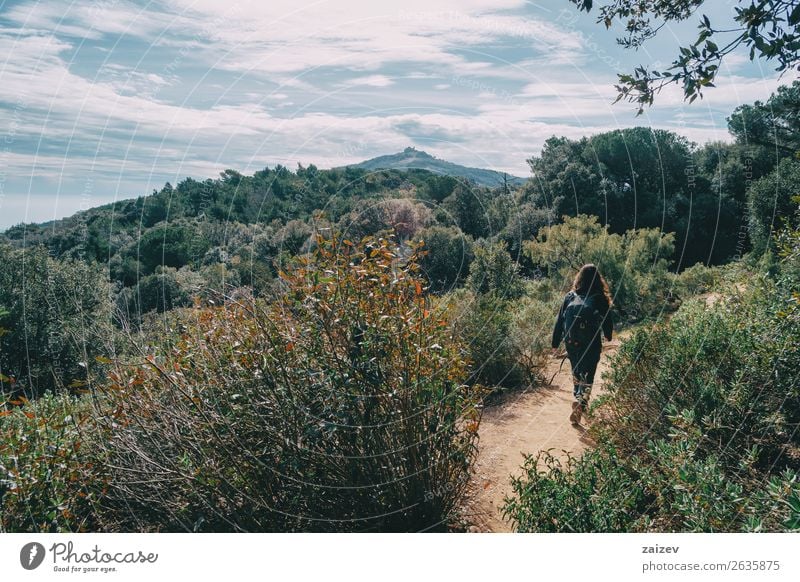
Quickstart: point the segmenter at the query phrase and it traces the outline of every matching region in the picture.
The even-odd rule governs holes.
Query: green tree
[[[51,258],[43,246],[18,250],[0,243],[0,303],[7,312],[0,317],[0,326],[6,330],[0,337],[0,371],[3,375],[3,390],[23,393],[29,397],[66,388],[80,389],[90,387],[95,379],[96,357],[106,357],[112,350],[110,288],[99,267],[79,261],[61,261]]]
[[[437,203],[441,202],[453,193],[458,184],[458,180],[451,176],[441,176],[433,175],[426,179],[422,191],[424,197]]]
[[[568,287],[580,267],[588,262],[596,264],[610,286],[615,305],[625,317],[634,320],[655,314],[666,307],[670,307],[670,291],[669,268],[675,249],[675,236],[671,233],[664,233],[658,229],[638,229],[629,231],[621,235],[609,232],[608,228],[600,225],[596,217],[581,215],[577,217],[565,217],[563,223],[543,228],[536,240],[528,242],[525,249],[532,261],[556,279],[564,290]]]
[[[491,226],[487,217],[488,200],[483,189],[459,184],[451,194],[442,203],[442,208],[447,214],[449,222],[460,228],[463,232],[476,238],[481,238],[491,234]]]
[[[716,234],[722,224],[737,223],[736,217],[728,216],[735,211],[744,216],[743,204],[729,208],[722,205],[709,180],[695,164],[693,145],[683,137],[669,131],[638,127],[607,132],[577,140],[554,138],[548,139],[539,156],[527,160],[535,177],[527,183],[523,196],[536,207],[550,208],[555,216],[593,215],[608,226],[610,232],[620,234],[635,228],[659,228],[667,232],[675,232],[680,264],[685,265],[709,261],[710,256],[724,258],[734,245],[726,240],[718,244]]]
[[[171,223],[162,223],[151,229],[145,231],[138,244],[138,254],[145,274],[151,273],[159,266],[179,268],[185,265],[199,260],[211,246],[207,239],[199,229],[197,224],[186,221]]]
[[[792,155],[800,150],[800,81],[794,81],[791,86],[782,86],[764,103],[757,101],[751,105],[742,105],[736,108],[728,119],[728,129],[739,143],[759,145],[778,149],[785,155]]]
[[[522,283],[518,271],[518,266],[513,260],[507,251],[504,243],[479,240],[474,247],[475,256],[470,266],[469,275],[467,279],[467,287],[479,295],[492,293],[505,299],[512,300],[519,298],[523,292]]]
[[[794,159],[786,158],[777,166],[773,172],[755,182],[748,191],[748,201],[750,209],[750,235],[753,245],[753,250],[758,256],[770,248],[772,236],[779,227],[783,226],[782,222],[792,219],[796,206],[792,198],[800,193],[800,161]]]
[[[553,222],[554,216],[551,208],[545,207],[537,207],[530,203],[523,203],[513,208],[509,215],[507,224],[500,234],[499,238],[506,243],[509,252],[514,260],[520,263],[526,258],[522,252],[524,241],[534,239],[541,228],[549,225]]]
[[[174,190],[168,182],[160,192],[155,192],[144,200],[144,206],[142,220],[143,227],[151,227],[168,219],[172,209],[173,217],[178,209],[170,207],[179,203],[177,199],[173,199]]]
[[[124,288],[117,297],[116,304],[118,315],[124,322],[138,326],[141,322],[142,315],[152,311],[162,313],[176,308],[189,306],[192,302],[192,296],[189,289],[182,286],[179,280],[176,269],[172,267],[158,267],[155,273],[141,278],[134,286]]]
[[[420,231],[415,238],[423,243],[422,251],[419,261],[421,272],[426,278],[432,291],[437,292],[442,292],[450,290],[460,285],[467,277],[474,257],[473,244],[472,238],[455,227],[431,226]]]

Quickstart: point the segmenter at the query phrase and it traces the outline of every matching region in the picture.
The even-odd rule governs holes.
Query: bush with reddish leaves
[[[444,528],[466,487],[478,429],[478,389],[465,386],[467,372],[460,343],[450,335],[445,315],[429,305],[414,257],[403,260],[390,240],[368,240],[358,246],[346,240],[319,238],[315,252],[281,275],[283,291],[278,301],[238,300],[222,307],[188,310],[175,326],[173,338],[156,349],[143,348],[141,360],[134,365],[116,367],[106,394],[108,413],[99,419],[104,436],[97,439],[110,486],[99,513],[105,529],[147,531],[408,531]]]

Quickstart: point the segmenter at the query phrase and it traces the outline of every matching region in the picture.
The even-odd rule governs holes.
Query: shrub
[[[422,251],[419,261],[421,271],[427,279],[429,287],[433,292],[442,292],[450,290],[461,285],[468,275],[474,256],[472,238],[466,235],[455,227],[434,226],[421,230],[417,235],[417,240],[423,243]]]
[[[736,465],[740,452],[757,446],[759,467],[783,466],[787,444],[800,445],[800,436],[793,429],[800,420],[800,352],[794,339],[800,328],[798,324],[777,316],[770,296],[778,292],[768,287],[747,302],[729,298],[709,308],[702,302],[687,304],[666,325],[638,331],[622,346],[614,364],[610,388],[613,396],[606,409],[614,420],[614,441],[629,453],[641,450],[648,438],[668,436],[675,427],[669,419],[669,409],[677,416],[687,410],[703,430],[705,448]]]
[[[569,455],[564,465],[548,451],[544,451],[535,456],[526,457],[522,476],[512,478],[512,495],[506,498],[502,511],[514,524],[517,532],[618,532],[635,530],[637,511],[645,500],[634,474],[619,462],[613,449],[600,447],[589,451],[580,460]]]
[[[467,281],[467,286],[474,292],[478,294],[492,293],[507,300],[515,300],[523,294],[523,286],[518,273],[518,266],[507,252],[503,243],[480,240],[474,246],[475,257],[471,264]]]
[[[760,473],[754,472],[746,454],[742,456],[739,472],[729,473],[716,455],[704,456],[698,453],[701,436],[695,432],[677,432],[672,439],[659,439],[649,442],[646,455],[627,458],[607,440],[578,459],[570,456],[565,466],[548,452],[526,459],[523,476],[512,480],[512,495],[506,498],[503,511],[519,532],[636,532],[659,531],[713,532],[728,531],[791,531],[800,529],[800,484],[797,473],[788,469],[764,479]]]
[[[272,239],[272,243],[276,256],[286,255],[291,256],[297,255],[306,250],[312,237],[313,229],[307,222],[300,220],[290,220],[276,231]]]
[[[523,384],[527,375],[518,359],[518,352],[510,336],[512,321],[512,316],[509,302],[495,294],[477,295],[465,289],[450,299],[454,305],[451,317],[454,336],[460,338],[465,344],[471,368],[470,383],[482,385],[491,388],[517,388]]]
[[[514,303],[493,293],[479,295],[464,289],[451,294],[445,300],[449,308],[454,335],[461,338],[465,344],[472,372],[470,381],[493,389],[516,388],[533,383],[541,379],[549,349],[553,323],[558,306],[532,297],[524,297]]]
[[[698,263],[686,269],[676,277],[676,286],[679,294],[686,296],[698,295],[712,291],[719,282],[719,278],[717,269],[709,267],[702,263]]]
[[[516,362],[523,372],[526,383],[531,384],[544,380],[544,370],[547,364],[551,343],[553,324],[560,305],[559,299],[543,301],[534,297],[522,297],[513,307],[509,329],[509,338],[515,357]]]
[[[102,419],[107,435],[105,453],[110,485],[102,510],[103,523],[109,529],[175,531],[320,531],[417,530],[443,527],[465,490],[477,432],[476,392],[464,384],[466,369],[460,343],[451,337],[442,312],[432,309],[414,262],[400,263],[395,249],[385,240],[367,242],[363,248],[345,241],[320,239],[315,252],[281,275],[285,292],[276,303],[246,300],[219,308],[195,309],[175,331],[179,336],[170,349],[143,353],[140,363],[114,371],[108,394],[114,413]]]
[[[154,274],[143,277],[135,286],[123,288],[116,298],[116,308],[119,319],[126,325],[137,327],[141,324],[142,316],[152,311],[162,313],[174,309],[191,305],[192,301],[190,291],[200,291],[192,288],[191,283],[188,287],[181,284],[188,282],[185,275],[190,272],[196,280],[196,272],[184,270],[180,273],[175,268],[158,266]]]
[[[668,323],[637,331],[620,349],[613,361],[607,395],[594,404],[599,420],[592,428],[598,447],[564,468],[549,456],[527,460],[524,476],[514,481],[514,495],[508,499],[504,509],[522,531],[731,531],[790,530],[798,528],[800,489],[797,472],[800,467],[800,436],[796,431],[800,418],[800,351],[796,339],[800,334],[800,321],[787,306],[797,291],[765,280],[752,287],[748,301],[728,297],[709,307],[700,301],[687,303]]]
[[[529,280],[525,282],[525,295],[530,298],[542,302],[549,303],[563,299],[561,292],[561,284],[556,282],[550,278],[538,278],[540,279]],[[553,318],[555,318],[557,311],[553,311]]]
[[[97,369],[95,357],[112,353],[111,307],[109,287],[99,267],[79,261],[52,259],[44,247],[14,249],[0,243],[0,304],[6,312],[0,315],[0,328],[7,330],[0,334],[0,397],[7,393],[24,394],[30,398],[48,391],[57,391],[90,385],[102,372]]]
[[[82,426],[91,420],[87,403],[66,395],[45,395],[33,402],[24,400],[0,403],[0,532],[44,532],[85,531],[94,529],[92,506],[97,494],[103,490],[82,437]]]
[[[431,212],[426,206],[408,199],[396,198],[377,199],[365,199],[358,202],[355,209],[343,218],[340,223],[345,237],[357,240],[367,236],[374,236],[382,232],[394,232],[402,242],[412,237],[431,221]]]
[[[599,224],[597,218],[583,215],[571,218],[565,216],[563,223],[541,229],[535,241],[526,242],[526,252],[532,261],[547,271],[549,276],[561,282],[564,289],[568,286],[581,266],[587,263],[595,263],[610,285],[615,305],[622,315],[633,321],[658,314],[666,308],[671,309],[669,266],[674,250],[674,233],[665,234],[657,229],[639,229],[628,231],[622,235],[609,233],[607,227]]]

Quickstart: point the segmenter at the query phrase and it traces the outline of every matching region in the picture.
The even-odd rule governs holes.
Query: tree
[[[445,175],[441,176],[436,175],[432,175],[425,180],[422,192],[425,197],[437,203],[439,203],[453,193],[458,184],[458,180],[454,177]]]
[[[455,227],[434,226],[421,230],[417,235],[417,240],[423,242],[422,252],[419,261],[421,271],[427,279],[431,290],[435,292],[444,292],[456,287],[465,280],[470,269],[470,265],[474,257],[472,238]]]
[[[668,70],[658,71],[639,66],[631,73],[618,75],[619,80],[617,101],[624,99],[637,104],[639,115],[643,112],[644,106],[652,104],[656,93],[669,84],[682,83],[685,98],[692,102],[708,87],[714,87],[714,80],[724,58],[741,47],[749,49],[750,61],[757,57],[776,62],[776,71],[786,71],[800,68],[800,0],[738,0],[733,23],[713,24],[707,15],[702,15],[699,26],[699,34],[695,43],[679,47],[679,53]],[[687,20],[704,4],[706,0],[615,0],[600,6],[598,20],[609,28],[618,20],[624,24],[626,35],[616,41],[626,49],[638,49],[668,23]],[[593,0],[570,0],[580,10],[590,12],[595,4]]]
[[[442,202],[442,206],[451,221],[464,232],[476,238],[481,238],[491,234],[491,225],[487,216],[487,210],[489,203],[485,192],[480,188],[459,184],[452,193]]]
[[[702,228],[696,228],[696,217],[692,217],[691,227],[697,248],[709,249],[712,236],[713,248],[702,257],[688,248],[681,265],[689,265],[692,259],[701,259],[703,263],[720,264],[733,257],[741,257],[749,248],[748,228],[749,214],[747,199],[747,190],[749,186],[772,170],[776,162],[774,153],[764,146],[733,143],[712,142],[706,144],[695,153],[694,158],[697,172],[708,184],[708,189],[702,197],[695,195],[695,201],[705,208],[708,220]]]
[[[751,105],[742,105],[736,108],[728,120],[728,129],[739,143],[760,145],[778,149],[782,155],[791,155],[800,150],[800,81],[796,81],[790,86],[782,86],[764,103],[757,101]]]
[[[715,233],[722,227],[737,221],[727,216],[731,211],[711,188],[709,180],[696,166],[694,158],[694,145],[674,132],[637,127],[603,133],[575,140],[562,137],[547,140],[541,154],[528,160],[534,176],[528,183],[523,195],[537,208],[550,208],[555,216],[576,216],[580,214],[595,216],[614,233],[621,234],[633,228],[655,228],[676,233],[681,265],[690,265],[699,261],[708,262],[710,258],[728,258],[721,255]],[[725,239],[724,252],[730,252],[732,245]],[[743,216],[743,207],[734,208]]]
[[[527,241],[525,249],[533,262],[545,270],[565,288],[569,285],[580,267],[588,262],[596,264],[610,286],[615,305],[625,317],[635,320],[655,313],[667,306],[669,298],[668,270],[675,248],[674,233],[664,233],[658,229],[638,229],[619,234],[610,233],[608,228],[601,225],[595,216],[580,215],[576,217],[564,217],[564,223],[542,228],[535,241]]]
[[[138,244],[140,260],[145,274],[151,273],[159,266],[165,266],[179,268],[192,262],[198,262],[210,247],[210,242],[204,237],[197,223],[181,222],[172,223],[163,223],[144,232]]]
[[[0,315],[0,359],[0,390],[23,393],[29,398],[49,391],[90,386],[95,377],[96,357],[111,353],[111,308],[107,284],[99,267],[80,261],[61,261],[51,258],[43,247],[13,249],[6,245],[0,245],[0,303],[7,313]]]
[[[192,299],[187,289],[182,286],[177,276],[177,269],[170,267],[163,267],[159,266],[154,274],[146,276],[137,282],[137,286],[124,288],[117,298],[117,304],[118,316],[127,324],[138,326],[141,322],[141,316],[151,311],[162,313],[180,307],[185,307],[191,305]]]
[[[524,203],[513,208],[510,214],[506,225],[499,235],[499,239],[505,242],[512,258],[520,264],[521,270],[525,273],[529,273],[531,265],[526,263],[526,257],[522,252],[524,241],[533,239],[542,227],[550,225],[554,220],[554,215],[551,209],[545,206],[537,207],[530,203]]]
[[[796,205],[792,198],[800,193],[800,161],[786,158],[777,166],[773,172],[753,183],[748,192],[750,238],[753,244],[753,250],[758,256],[769,249],[771,237],[778,228],[782,226],[782,221],[787,221],[793,217]]]
[[[467,287],[477,294],[485,294],[492,293],[504,299],[513,300],[519,298],[523,293],[523,288],[518,272],[518,266],[511,258],[502,242],[488,242],[484,240],[479,240],[474,247],[475,257],[470,266],[469,276],[467,280]]]

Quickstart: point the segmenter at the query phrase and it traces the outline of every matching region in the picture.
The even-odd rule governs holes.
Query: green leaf
[[[800,4],[797,4],[792,11],[788,17],[788,23],[793,26],[797,25],[800,21]]]

